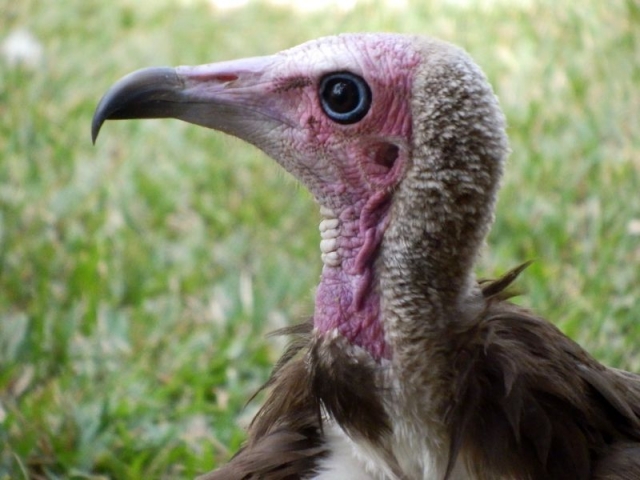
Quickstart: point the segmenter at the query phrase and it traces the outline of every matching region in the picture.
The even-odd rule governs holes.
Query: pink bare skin
[[[324,46],[310,50],[304,45],[284,52],[275,57],[285,65],[273,70],[278,75],[268,80],[266,88],[270,88],[279,113],[287,126],[277,134],[289,144],[290,154],[282,156],[258,144],[275,158],[287,158],[282,164],[311,190],[319,204],[331,210],[339,221],[339,234],[336,239],[337,265],[324,265],[315,300],[314,325],[318,333],[325,334],[336,330],[352,343],[366,349],[376,360],[390,355],[380,318],[380,302],[374,269],[376,253],[386,226],[389,202],[394,188],[403,176],[409,153],[408,140],[411,136],[410,96],[411,87],[406,80],[412,77],[406,73],[416,67],[418,59],[395,43],[385,42],[383,35],[378,43],[368,41],[365,49],[352,49],[338,37],[326,40],[326,56],[321,56]],[[344,69],[344,65],[350,65],[350,71],[363,77],[371,89],[373,101],[370,110],[362,120],[352,125],[339,125],[327,117],[317,100],[318,78],[324,73]],[[389,46],[396,47],[394,52],[389,51]]]

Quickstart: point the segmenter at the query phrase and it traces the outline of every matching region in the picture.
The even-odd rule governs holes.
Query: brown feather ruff
[[[496,299],[523,268],[519,267],[502,278],[482,285],[484,296],[489,296],[485,310],[478,319],[465,326],[451,326],[453,402],[446,416],[451,429],[450,455],[446,479],[450,476],[459,454],[464,458],[468,471],[480,479],[512,478],[527,479],[566,479],[569,471],[573,479],[612,479],[637,478],[640,465],[637,444],[621,450],[617,444],[626,441],[640,441],[640,377],[606,368],[548,322],[515,305]],[[628,467],[629,478],[620,473],[620,457]]]
[[[496,280],[480,281],[480,287],[487,306],[480,317],[464,325],[450,326],[452,401],[445,417],[451,433],[450,453],[446,479],[450,478],[457,459],[463,457],[468,471],[481,480],[490,480],[503,477],[530,480],[566,479],[569,471],[575,479],[612,480],[637,480],[640,469],[640,445],[640,423],[640,376],[604,367],[551,324],[504,300],[513,295],[508,288],[529,263],[525,263]],[[329,454],[323,440],[323,412],[328,413],[353,438],[363,438],[375,445],[381,446],[381,437],[390,432],[390,421],[383,406],[372,364],[347,352],[341,338],[324,339],[313,336],[311,322],[274,332],[292,335],[292,340],[264,387],[270,390],[265,403],[250,425],[247,443],[224,467],[199,478],[203,480],[294,480],[306,478],[316,470],[318,461]]]
[[[637,443],[619,443],[611,448],[604,457],[598,464],[594,476],[594,480],[637,480],[640,472],[640,445]]]

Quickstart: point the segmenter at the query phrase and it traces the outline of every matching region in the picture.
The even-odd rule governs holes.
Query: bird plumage
[[[223,468],[201,477],[208,480],[363,478],[367,479],[574,479],[615,480],[640,478],[640,377],[603,366],[551,324],[508,301],[507,289],[522,267],[493,282],[476,282],[472,267],[492,222],[495,200],[508,149],[503,114],[483,73],[460,48],[431,39],[389,34],[353,34],[316,40],[273,56],[203,66],[143,70],[123,79],[103,98],[94,116],[93,139],[106,119],[174,117],[236,135],[261,148],[309,188],[321,207],[323,271],[316,295],[314,317],[306,324],[284,330],[294,338],[265,386],[269,395],[249,428],[247,443]]]

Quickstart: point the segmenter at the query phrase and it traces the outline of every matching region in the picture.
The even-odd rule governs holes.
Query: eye
[[[319,90],[320,100],[323,110],[329,118],[340,124],[350,124],[355,123],[362,119],[368,112],[371,104],[371,90],[365,81],[360,77],[354,74],[348,72],[330,73],[322,78]]]

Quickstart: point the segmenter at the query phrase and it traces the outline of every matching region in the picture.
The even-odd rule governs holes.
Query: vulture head
[[[395,343],[383,320],[385,309],[395,310],[394,318],[405,316],[404,309],[436,308],[434,321],[454,310],[473,286],[471,271],[474,256],[490,226],[495,195],[507,149],[502,113],[484,75],[462,50],[446,43],[420,37],[388,34],[351,34],[312,41],[275,55],[190,67],[143,69],[123,78],[105,95],[97,109],[92,126],[93,140],[106,119],[173,117],[234,135],[260,148],[307,187],[318,202],[323,219],[320,225],[323,272],[316,296],[314,325],[319,335],[338,335],[369,352],[375,359],[390,358]],[[437,298],[421,298],[429,287]],[[403,286],[419,292],[415,299]]]
[[[461,479],[597,479],[640,478],[640,386],[639,377],[602,366],[548,322],[506,301],[505,289],[521,268],[493,282],[475,282],[473,264],[492,222],[496,194],[508,150],[503,116],[484,74],[460,48],[433,39],[393,34],[347,34],[315,40],[274,55],[191,67],[143,69],[124,77],[107,92],[96,109],[91,130],[94,142],[105,120],[172,117],[239,137],[261,149],[308,188],[319,205],[322,269],[312,322],[289,330],[297,339],[285,353],[267,384],[271,392],[250,428],[246,446],[222,469],[205,476],[209,479]]]

